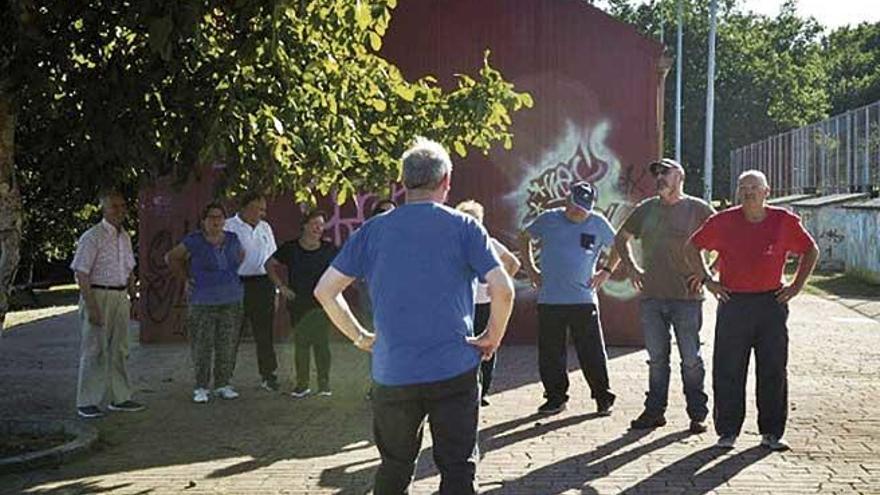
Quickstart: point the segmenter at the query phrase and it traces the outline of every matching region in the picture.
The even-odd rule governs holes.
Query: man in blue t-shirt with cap
[[[513,286],[493,249],[485,229],[475,219],[444,205],[450,188],[452,164],[447,152],[437,143],[420,139],[403,157],[403,182],[406,189],[406,204],[368,221],[349,238],[318,284],[314,293],[335,325],[361,349],[372,350],[374,436],[382,461],[376,473],[374,491],[377,495],[408,493],[421,443],[426,417],[430,421],[434,447],[434,460],[441,474],[440,494],[476,494],[477,435],[480,394],[478,375],[480,360],[491,358],[505,333],[513,302]],[[374,334],[366,330],[353,315],[341,292],[357,279],[365,280],[373,306]],[[473,335],[474,295],[477,279],[488,283],[491,301],[489,322],[484,333]]]
[[[538,302],[539,333],[538,338],[539,370],[545,393],[546,402],[537,409],[540,414],[551,415],[563,411],[568,400],[567,347],[567,335],[570,331],[581,367],[600,415],[609,416],[616,397],[610,390],[607,368],[607,359],[598,309],[596,291],[609,278],[619,261],[617,253],[613,250],[615,231],[607,219],[593,210],[597,194],[593,185],[587,182],[577,182],[571,186],[566,206],[547,210],[541,214],[521,232],[520,241],[523,264],[534,286],[539,289]],[[536,267],[532,251],[532,239],[540,243],[540,270]],[[612,248],[605,264],[596,269],[600,255],[605,248]]]

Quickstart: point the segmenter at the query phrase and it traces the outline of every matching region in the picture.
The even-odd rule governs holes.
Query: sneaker
[[[563,402],[548,400],[538,408],[538,413],[542,415],[554,415],[560,413],[566,409],[566,402],[562,401]]]
[[[631,421],[630,428],[636,430],[651,429],[664,426],[666,425],[666,420],[664,414],[653,414],[646,410],[645,409],[637,419]]]
[[[613,411],[613,407],[615,400],[615,396],[610,396],[612,397],[602,400],[597,400],[597,414],[600,416],[610,416]]]
[[[210,394],[208,390],[204,388],[196,388],[193,393],[193,402],[198,403],[205,403],[209,402],[210,398]]]
[[[273,375],[263,380],[261,384],[261,388],[271,392],[277,392],[279,389],[279,385],[276,377]]]
[[[689,429],[690,433],[695,434],[699,434],[703,433],[707,431],[707,427],[703,421],[699,420],[691,420],[689,425]]]
[[[121,403],[113,403],[109,404],[108,409],[113,411],[124,412],[137,412],[142,411],[146,408],[144,405],[137,402],[130,400],[128,400]]]
[[[490,405],[490,403],[487,399],[486,397],[482,397],[480,402],[482,407],[486,407]]]
[[[311,394],[311,390],[309,388],[305,387],[297,387],[291,392],[291,396],[295,398],[304,398]]]
[[[104,416],[104,412],[96,406],[84,406],[77,408],[77,412],[78,416],[91,419],[95,418],[99,418]]]
[[[235,399],[239,397],[239,393],[235,391],[233,387],[229,385],[224,386],[214,390],[214,395],[219,397],[223,399],[230,400]]]
[[[333,395],[331,390],[329,389],[320,389],[317,393],[318,396],[329,397]]]
[[[780,438],[773,435],[767,434],[762,435],[761,445],[773,451],[779,452],[784,451],[790,450],[790,446]]]
[[[726,449],[734,449],[737,438],[737,435],[722,435],[718,440],[715,445],[717,448]]]

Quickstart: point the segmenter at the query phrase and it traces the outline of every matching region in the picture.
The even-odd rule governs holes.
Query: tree
[[[880,100],[880,22],[872,24],[866,22],[854,27],[844,26],[830,33],[823,41],[824,57],[827,63],[829,77],[829,94],[833,114],[838,114]]]
[[[719,1],[716,59],[714,177],[713,189],[719,197],[729,197],[729,156],[732,149],[825,117],[829,109],[826,71],[820,44],[821,27],[814,19],[803,19],[797,16],[794,2],[790,0],[783,4],[780,14],[774,18],[741,11],[741,0]],[[707,2],[684,0],[684,70],[682,100],[683,160],[688,171],[686,189],[696,192],[701,190],[704,143],[708,17]],[[652,0],[637,6],[628,0],[611,0],[611,14],[635,25],[649,36],[658,32],[662,17],[667,43],[675,43],[675,0]],[[674,84],[667,84],[665,128],[671,131],[664,138],[667,155],[673,154]]]
[[[172,174],[181,183],[198,173],[200,164],[226,163],[224,191],[257,187],[273,193],[293,193],[298,201],[314,201],[316,197],[333,193],[342,203],[357,190],[379,190],[399,176],[398,158],[415,134],[445,142],[463,157],[469,147],[485,151],[496,141],[511,147],[510,114],[533,103],[527,94],[517,93],[486,60],[475,79],[461,74],[456,87],[446,91],[431,77],[406,82],[397,68],[378,55],[396,0],[237,0],[229,2],[149,0],[74,0],[58,3],[45,0],[4,0],[0,36],[0,62],[8,75],[0,85],[0,102],[9,101],[5,114],[0,104],[0,129],[15,129],[17,174],[12,174],[12,146],[0,148],[0,170],[41,192],[37,198],[23,188],[26,231],[32,232],[31,205],[41,201],[64,203],[63,215],[84,217],[82,209],[100,186],[119,185],[134,190],[141,184]],[[65,222],[54,236],[64,240],[57,253],[70,253],[75,222]]]

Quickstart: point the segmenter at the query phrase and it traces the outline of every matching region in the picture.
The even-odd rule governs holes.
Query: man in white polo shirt
[[[99,407],[109,394],[109,408],[114,411],[133,412],[143,410],[144,406],[132,400],[132,392],[126,365],[129,346],[128,333],[133,287],[133,270],[135,266],[131,240],[122,225],[126,215],[126,201],[118,191],[108,191],[99,195],[104,219],[84,233],[77,242],[77,248],[71,266],[80,290],[81,345],[77,392],[77,410],[79,417],[96,418],[105,415]]]
[[[251,192],[242,196],[238,213],[226,221],[224,229],[237,235],[245,253],[245,257],[238,270],[244,286],[244,312],[243,325],[249,325],[256,343],[258,367],[262,382],[262,387],[270,391],[278,391],[278,383],[276,375],[277,363],[273,341],[275,287],[268,277],[264,265],[267,259],[276,251],[277,247],[271,226],[264,220],[267,208],[266,198],[261,193]]]

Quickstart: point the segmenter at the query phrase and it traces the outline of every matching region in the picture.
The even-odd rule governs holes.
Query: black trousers
[[[293,327],[294,358],[295,366],[295,387],[300,388],[308,388],[310,381],[310,368],[311,354],[314,354],[319,390],[329,390],[329,378],[331,362],[331,356],[329,342],[329,333],[331,324],[323,309],[319,306],[313,305],[294,304],[289,307],[290,316]]]
[[[492,381],[495,368],[498,351],[490,359],[481,362],[480,369],[481,397],[487,397]],[[474,329],[474,335],[478,335],[486,329],[490,315],[490,303],[475,304]]]
[[[538,304],[539,330],[538,340],[539,370],[547,399],[558,404],[568,401],[569,382],[567,368],[567,336],[570,332],[582,371],[591,390],[591,397],[597,401],[612,401],[615,396],[611,393],[607,368],[607,358],[598,310],[595,304]]]
[[[244,289],[244,312],[241,331],[239,337],[239,344],[245,332],[245,325],[249,325],[256,345],[259,375],[265,380],[274,377],[277,366],[273,335],[275,306],[275,287],[267,276],[257,276],[255,277],[242,277]]]
[[[730,301],[719,304],[716,323],[713,363],[714,421],[716,432],[719,436],[739,434],[745,417],[745,389],[750,356],[753,348],[756,358],[758,426],[761,434],[770,434],[780,437],[784,434],[788,411],[787,384],[788,334],[787,328],[788,306],[777,302],[773,292],[750,294],[738,293],[731,294]]]
[[[477,493],[476,470],[478,455],[477,439],[479,403],[478,367],[445,381],[403,386],[385,386],[374,382],[372,399],[374,434],[381,461],[375,477],[374,495],[391,495],[408,494],[422,442],[426,417],[430,423],[435,463],[441,475],[440,495],[467,495]]]

